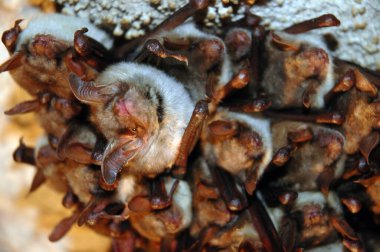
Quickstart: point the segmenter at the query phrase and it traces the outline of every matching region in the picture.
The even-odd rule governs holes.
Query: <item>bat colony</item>
[[[332,56],[329,44],[319,35],[310,34],[309,30],[340,25],[340,20],[329,14],[305,21],[280,31],[267,31],[260,24],[260,18],[249,13],[241,21],[227,25],[223,34],[217,35],[203,30],[196,21],[211,3],[206,0],[192,0],[149,34],[117,47],[106,33],[84,20],[58,14],[45,15],[30,21],[24,31],[20,27],[21,20],[17,20],[12,28],[3,33],[2,40],[12,57],[0,66],[0,72],[9,71],[15,81],[33,97],[4,112],[7,116],[34,112],[46,133],[34,147],[28,147],[22,141],[14,153],[14,160],[36,166],[36,173],[30,189],[31,193],[45,182],[58,191],[64,193],[63,206],[72,209],[72,215],[59,222],[48,238],[53,242],[61,239],[73,224],[88,225],[97,232],[112,237],[113,251],[298,251],[317,248],[327,251],[372,251],[364,230],[379,230],[380,204],[380,149],[379,145],[380,109],[379,94],[380,78],[378,74]]]

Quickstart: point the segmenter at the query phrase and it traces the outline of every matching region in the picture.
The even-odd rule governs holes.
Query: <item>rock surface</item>
[[[267,1],[259,1],[249,10],[263,18],[263,23],[271,29],[282,29],[298,22],[328,13],[336,15],[341,20],[341,26],[337,28],[322,29],[316,32],[323,34],[332,34],[340,44],[335,52],[335,56],[375,70],[380,70],[380,1],[366,0],[337,0],[333,1],[327,0],[312,1],[294,0],[269,0]],[[151,29],[164,20],[174,11],[186,4],[187,0],[131,0],[127,1],[85,0],[54,0],[62,6],[62,12],[71,15],[75,15],[86,18],[97,25],[108,30],[118,37],[123,35],[127,40],[144,35],[147,30]],[[214,26],[221,27],[224,19],[236,20],[242,18],[246,7],[238,7],[234,12],[232,7],[224,7],[221,0],[217,0],[215,6],[209,8],[204,22],[207,27]],[[237,6],[239,0],[229,0],[231,4]]]

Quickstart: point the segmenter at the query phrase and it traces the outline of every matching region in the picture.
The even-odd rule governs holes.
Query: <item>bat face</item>
[[[228,49],[228,53],[233,61],[237,62],[248,55],[251,49],[252,40],[251,36],[252,36],[249,30],[241,28],[233,28],[228,31],[225,37],[224,41]]]
[[[273,107],[278,108],[304,107],[309,108],[320,108],[324,106],[324,95],[333,87],[334,83],[333,77],[334,77],[332,58],[329,51],[319,37],[305,34],[297,36],[279,32],[271,34],[266,42],[266,48],[268,56],[268,66],[263,74],[262,87],[265,92],[271,97],[273,103]]]
[[[2,71],[9,70],[16,82],[33,95],[49,92],[63,98],[70,99],[74,98],[69,87],[68,78],[69,71],[66,66],[67,57],[71,52],[73,45],[74,33],[84,27],[88,27],[91,31],[88,33],[96,40],[102,43],[110,49],[112,41],[105,33],[89,23],[78,18],[65,16],[58,14],[52,14],[39,17],[30,21],[26,29],[22,31],[17,22],[12,30],[17,30],[10,39],[15,42],[11,45],[7,45],[7,36],[3,35],[5,44],[12,55],[10,59],[2,65]],[[88,73],[88,76],[94,76],[95,73]],[[88,71],[94,72],[94,70],[88,69]]]
[[[206,145],[208,145],[207,141],[209,141],[211,145],[205,148],[211,152],[207,156],[214,156],[216,164],[222,168],[234,174],[246,169],[252,168],[255,163],[260,163],[259,169],[263,169],[267,166],[271,159],[272,154],[271,139],[269,126],[269,122],[264,120],[258,119],[241,114],[230,112],[222,111],[216,114],[214,118],[210,120],[207,135]],[[220,125],[225,121],[227,125]],[[221,128],[229,126],[230,128],[227,129]]]
[[[184,84],[194,101],[196,102],[205,97],[207,79],[211,71],[217,78],[217,82],[223,85],[229,81],[232,74],[232,70],[226,47],[223,41],[218,37],[204,32],[196,28],[194,24],[189,22],[181,25],[170,31],[161,33],[154,38],[167,49],[167,54],[165,58],[177,57],[177,61],[171,60],[164,60],[160,68]]]
[[[318,177],[325,172],[331,171],[331,177],[338,177],[342,172],[344,157],[343,152],[344,138],[342,134],[335,130],[308,124],[296,122],[284,122],[274,123],[272,127],[274,152],[287,145],[290,139],[297,141],[294,135],[299,134],[306,131],[309,136],[308,139],[298,145],[293,142],[294,149],[292,157],[287,166],[287,175],[281,178],[280,182],[301,190],[313,190],[317,189],[318,181]]]
[[[223,227],[222,227],[220,231],[212,237],[208,243],[212,247],[217,248],[222,251],[259,251],[263,249],[263,245],[261,240],[257,231],[252,224],[251,218],[247,211],[244,211],[238,218],[232,221]]]
[[[189,185],[184,181],[180,181],[176,190],[174,193],[172,205],[168,208],[157,211],[151,211],[143,213],[137,213],[131,212],[130,219],[132,226],[143,236],[154,241],[159,241],[167,236],[176,234],[189,226],[192,218],[192,207],[191,200],[192,196]],[[164,184],[168,191],[173,186],[174,180],[169,178]]]
[[[104,154],[102,167],[106,182],[111,184],[115,181],[117,173],[121,170],[123,166],[127,167],[128,172],[144,174],[156,174],[171,167],[177,154],[181,139],[191,115],[194,106],[188,94],[182,85],[158,70],[148,66],[131,63],[119,63],[108,68],[99,76],[95,82],[88,83],[80,81],[78,78],[72,77],[71,82],[71,88],[78,99],[90,105],[92,112],[92,121],[108,140],[108,144]]]
[[[372,132],[378,127],[379,121],[379,97],[376,85],[367,79],[365,75],[358,69],[356,69],[351,66],[343,66],[341,70],[344,74],[337,73],[337,79],[339,80],[334,90],[340,95],[331,101],[331,107],[344,114],[346,119],[342,126],[345,135],[347,140],[344,147],[347,154],[352,154],[362,148],[361,144],[366,138],[370,137]],[[349,83],[350,85],[342,91],[342,83]]]
[[[245,184],[247,191],[252,194],[257,182],[272,159],[272,142],[269,123],[267,120],[250,117],[246,115],[220,110],[209,122],[202,134],[202,147],[204,155],[211,166],[215,166],[241,178]]]
[[[269,207],[268,210],[275,221],[277,230],[281,238],[283,245],[286,249],[286,251],[301,247],[306,249],[313,248],[320,250],[325,248],[342,248],[338,233],[341,233],[342,230],[349,227],[348,223],[343,224],[341,220],[342,210],[337,194],[331,191],[327,196],[318,191],[298,191],[297,197],[285,208],[275,208]],[[335,225],[339,222],[339,225]]]
[[[298,224],[300,228],[300,239],[299,244],[303,244],[300,246],[311,247],[333,242],[338,238],[334,228],[330,224],[329,214],[331,214],[331,210],[336,213],[341,213],[341,210],[338,198],[334,193],[329,194],[327,201],[321,192],[304,192],[300,193],[291,211],[291,214]]]

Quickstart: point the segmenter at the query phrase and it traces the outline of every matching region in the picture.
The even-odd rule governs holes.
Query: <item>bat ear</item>
[[[127,139],[119,138],[121,139],[114,139],[108,144],[104,153],[101,168],[101,173],[103,179],[107,185],[111,185],[115,184],[118,175],[122,169],[124,165],[125,165],[132,159],[133,159],[138,152],[143,142],[139,138]]]
[[[110,86],[100,86],[96,85],[94,81],[82,81],[79,77],[72,73],[69,76],[70,87],[74,95],[80,102],[92,104],[95,103],[103,103],[110,99],[113,95],[117,93],[117,90],[115,89],[112,90]]]
[[[98,71],[102,71],[104,69],[113,62],[113,57],[111,52],[106,49],[103,45],[94,39],[84,34],[88,32],[88,28],[83,28],[76,31],[74,35],[74,49],[77,54],[86,62],[86,64],[94,68]]]
[[[9,71],[19,67],[23,64],[26,56],[25,55],[23,52],[16,52],[12,57],[2,64],[0,66],[0,73],[7,71]]]
[[[18,39],[19,35],[21,32],[22,31],[20,26],[18,25],[24,20],[20,19],[18,20],[16,20],[14,26],[8,30],[4,32],[3,33],[1,39],[3,43],[10,53],[14,53]]]

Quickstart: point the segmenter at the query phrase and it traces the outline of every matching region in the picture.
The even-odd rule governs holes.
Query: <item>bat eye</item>
[[[135,127],[131,128],[124,128],[119,130],[118,133],[123,136],[131,136],[136,135],[137,131],[137,128]]]
[[[140,136],[144,135],[145,133],[146,135],[146,128],[140,125],[137,126],[133,129],[132,130],[134,133]]]

